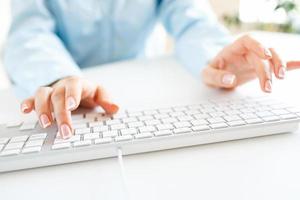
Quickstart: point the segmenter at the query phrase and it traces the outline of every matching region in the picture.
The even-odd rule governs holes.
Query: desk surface
[[[266,199],[279,200],[286,199],[293,200],[300,199],[300,134],[296,133],[199,146],[124,157],[125,170],[129,189],[132,199],[142,199],[146,200],[159,199],[202,199],[217,200],[221,199],[240,200]],[[197,102],[206,98],[216,98],[242,96],[249,94],[262,95],[256,80],[231,92],[208,88],[189,74],[171,58],[162,58],[148,61],[140,60],[113,64],[91,69],[84,71],[87,77],[104,85],[117,102],[124,108],[146,108],[193,103]],[[123,199],[123,192],[119,166],[116,158],[106,159],[16,172],[0,174],[0,199],[79,199]],[[275,81],[274,92],[272,96],[298,103],[299,95],[295,92],[299,83],[298,78],[300,73],[295,71],[294,73],[288,73],[286,81]],[[18,109],[17,101],[10,91],[1,91],[0,108],[2,114],[14,116]]]

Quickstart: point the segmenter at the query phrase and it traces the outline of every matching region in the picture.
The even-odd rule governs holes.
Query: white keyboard
[[[0,172],[75,162],[117,156],[117,148],[121,148],[124,155],[202,144],[268,135],[296,131],[300,117],[300,110],[267,98],[250,98],[230,99],[219,101],[207,101],[195,105],[179,106],[159,109],[138,111],[125,111],[113,116],[108,116],[101,113],[94,113],[77,114],[72,116],[74,127],[74,136],[66,140],[59,138],[55,124],[46,130],[40,128],[37,121],[13,121],[0,126]]]

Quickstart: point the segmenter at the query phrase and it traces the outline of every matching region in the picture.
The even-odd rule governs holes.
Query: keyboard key
[[[31,130],[35,129],[37,122],[36,121],[33,121],[29,122],[24,122],[22,125],[19,129],[20,131],[24,131]]]
[[[180,111],[176,112],[172,112],[168,114],[172,117],[176,117],[183,116],[186,114],[184,112]]]
[[[121,120],[125,123],[135,122],[138,121],[136,117],[128,117],[130,118],[125,118]]]
[[[82,134],[86,134],[91,132],[91,129],[89,128],[83,128],[81,129],[75,129],[75,134],[77,135]]]
[[[128,123],[129,128],[133,128],[140,127],[144,126],[144,123],[139,121],[135,122],[132,122]]]
[[[115,137],[115,141],[117,142],[124,141],[128,141],[133,139],[133,136],[131,135],[121,135],[123,136],[119,136]]]
[[[106,125],[110,125],[121,124],[121,123],[120,119],[115,119],[111,120],[107,120],[106,122]]]
[[[160,124],[156,126],[158,130],[169,130],[174,128],[175,127],[171,124]]]
[[[99,126],[93,127],[93,132],[101,132],[108,131],[109,130],[108,126],[103,125],[105,126]]]
[[[283,119],[295,119],[299,117],[295,114],[286,114],[284,115],[280,115],[280,118]],[[0,141],[0,143],[1,143],[1,142]]]
[[[146,126],[144,127],[140,127],[139,130],[141,133],[144,132],[149,132],[156,131],[156,128],[153,126]]]
[[[156,110],[145,110],[144,113],[146,115],[153,115],[158,114],[158,111]]]
[[[20,153],[20,149],[15,149],[11,150],[6,150],[2,151],[2,154],[1,152],[0,156],[7,156],[18,155]]]
[[[102,136],[105,137],[113,137],[118,136],[118,131],[114,130],[112,131],[106,131],[102,133]]]
[[[207,125],[200,125],[198,126],[192,126],[192,130],[197,132],[198,131],[203,131],[208,130],[211,128]]]
[[[153,116],[156,118],[154,119],[161,119],[167,118],[171,117],[167,114],[157,114]]]
[[[197,114],[193,116],[195,117],[193,118],[198,119],[205,119],[211,117],[207,114]]]
[[[90,140],[99,138],[99,133],[88,133],[90,134],[85,134],[84,136],[84,140]]]
[[[74,124],[72,125],[73,129],[83,129],[88,127],[87,124],[88,123],[82,123],[78,124]]]
[[[111,130],[115,130],[124,129],[126,128],[126,125],[124,124],[114,124],[116,125],[111,125]]]
[[[6,144],[9,140],[9,138],[0,138],[0,144]]]
[[[183,122],[184,121],[190,121],[194,119],[190,116],[180,116],[178,117],[177,117],[179,121]]]
[[[209,113],[212,117],[221,117],[225,115],[225,113],[220,111],[219,112],[215,112]]]
[[[160,120],[148,120],[150,121],[145,121],[145,124],[148,126],[161,124]]]
[[[123,135],[132,135],[137,134],[137,130],[134,128],[129,128],[127,129],[121,129],[120,131],[122,136]]]
[[[93,127],[102,126],[104,125],[104,123],[100,121],[95,121],[97,122],[92,122],[88,123],[89,125],[89,127]]]
[[[225,128],[229,126],[225,123],[214,123],[216,124],[211,124],[210,127],[214,129]]]
[[[226,121],[222,118],[220,117],[216,117],[214,118],[208,118],[207,121],[212,124],[221,123]]]
[[[2,144],[0,144],[0,153],[4,147],[4,145]]]
[[[62,143],[54,144],[52,147],[53,150],[62,149],[70,148],[71,147],[71,143],[69,142],[65,142],[67,143]]]
[[[173,130],[174,133],[177,134],[187,133],[191,132],[191,129],[186,127],[184,128],[178,128]]]
[[[258,117],[254,114],[252,113],[248,113],[246,114],[240,114],[240,117],[244,119],[253,119]]]
[[[252,119],[248,119],[244,120],[247,122],[245,123],[252,124],[263,123],[263,120],[259,118],[254,118]]]
[[[188,122],[178,122],[174,123],[174,126],[177,128],[190,127],[191,127],[191,124]]]
[[[279,121],[280,119],[280,117],[278,116],[270,116],[268,117],[263,117],[262,119],[267,122],[275,121]]]
[[[82,141],[77,141],[73,143],[73,146],[76,147],[88,146],[92,144],[91,140],[86,140]]]
[[[226,123],[229,124],[231,126],[239,126],[247,124],[245,122],[241,120],[236,120],[238,121],[230,121]]]
[[[155,118],[151,115],[147,115],[145,116],[141,116],[137,118],[141,121],[153,120]]]
[[[224,116],[224,118],[227,122],[241,120],[241,119],[242,118],[237,115],[232,115],[228,116]]]
[[[151,138],[153,135],[152,133],[148,132],[143,132],[145,133],[136,134],[135,137],[137,139]]]
[[[26,153],[24,154],[29,153],[37,153],[41,151],[41,147],[40,146],[36,146],[34,147],[24,148],[22,151],[22,153]]]
[[[79,135],[73,135],[73,136],[67,139],[57,138],[55,139],[54,144],[67,143],[78,141],[80,141],[81,136]]]
[[[142,112],[138,111],[134,112],[130,112],[128,113],[129,117],[134,117],[141,116],[144,114]]]
[[[178,122],[178,119],[174,118],[165,118],[160,120],[165,124],[171,123]]]
[[[111,143],[113,141],[111,137],[107,137],[105,138],[95,139],[95,144],[100,144]]]
[[[158,131],[154,132],[154,135],[157,136],[163,136],[172,135],[172,131],[170,130],[164,130],[162,131]]]
[[[10,141],[11,142],[23,142],[27,140],[29,136],[27,135],[22,135],[24,136],[20,136],[12,137]]]
[[[29,140],[33,140],[44,139],[47,137],[47,133],[41,133],[37,134],[34,134],[30,136]]]
[[[23,122],[19,120],[15,121],[13,121],[6,123],[6,127],[9,128],[15,128],[21,126]]]
[[[19,142],[17,143],[8,143],[5,148],[5,150],[17,149],[21,149],[23,147],[24,143],[25,142]]]
[[[258,115],[256,116],[263,117],[272,116],[273,114],[269,111],[261,111],[263,112],[259,112],[255,113]]]
[[[44,140],[42,139],[40,140],[36,140],[28,141],[25,145],[25,149],[27,147],[42,146],[44,142]]]
[[[204,119],[199,119],[197,120],[193,120],[191,121],[192,125],[197,126],[198,125],[202,125],[209,124],[208,121],[207,121]]]

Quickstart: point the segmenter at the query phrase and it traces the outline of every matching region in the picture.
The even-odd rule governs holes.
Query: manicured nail
[[[63,139],[67,139],[71,137],[72,135],[72,133],[70,127],[66,124],[62,124],[60,129],[61,135]]]
[[[269,49],[265,48],[264,51],[265,55],[270,58],[272,57],[272,55]]]
[[[74,98],[72,97],[68,97],[67,100],[67,109],[70,110],[74,109],[76,107],[76,103]]]
[[[51,125],[51,123],[47,115],[46,114],[42,114],[40,117],[40,122],[43,128],[46,128]]]
[[[282,80],[285,76],[286,68],[283,66],[282,65],[279,69],[279,73],[278,74],[279,78],[282,78]]]
[[[270,80],[267,80],[265,83],[265,91],[270,93],[271,91],[272,93],[272,84]]]
[[[29,106],[28,108],[27,104],[24,103],[21,105],[21,109],[23,113],[27,112],[29,110]]]
[[[235,75],[229,74],[225,74],[222,78],[222,83],[226,85],[232,85],[234,82],[236,78]]]

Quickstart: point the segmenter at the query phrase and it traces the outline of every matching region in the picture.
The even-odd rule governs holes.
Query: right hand
[[[38,117],[41,127],[46,128],[50,126],[54,121],[52,114],[53,111],[55,117],[59,132],[62,138],[67,139],[73,135],[71,117],[71,112],[79,107],[79,105],[85,107],[89,108],[93,108],[97,106],[101,106],[107,114],[113,114],[117,112],[119,108],[118,106],[110,101],[106,93],[102,87],[96,84],[90,82],[82,78],[78,77],[72,76],[60,80],[54,84],[50,86],[46,87],[40,87],[36,92],[35,96],[29,98],[23,101],[21,105],[21,109],[23,113],[29,113],[34,109]]]

